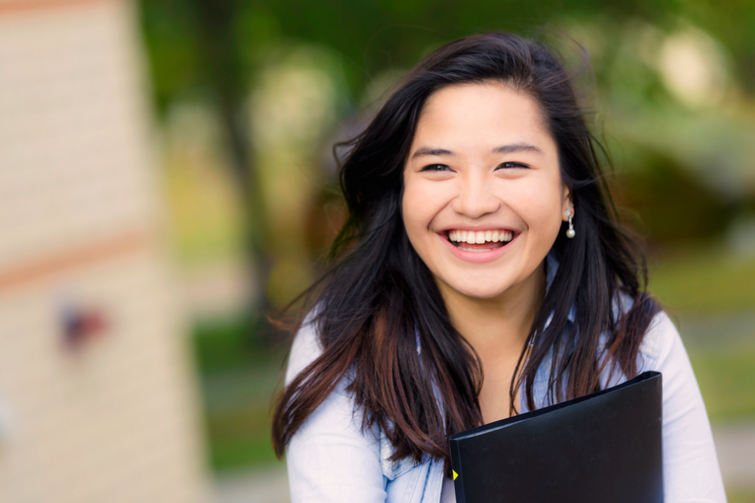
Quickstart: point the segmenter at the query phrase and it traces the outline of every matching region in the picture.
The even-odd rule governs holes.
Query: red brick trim
[[[122,0],[13,0],[9,1],[0,1],[0,17],[9,14],[20,13],[34,11],[45,10],[51,8],[56,8],[94,4],[100,4],[117,1],[124,1]]]
[[[89,266],[131,254],[151,247],[154,241],[154,233],[144,230],[138,230],[125,233],[109,238],[70,248],[54,255],[43,256],[20,263],[0,270],[0,293],[25,284],[49,278],[64,272]]]

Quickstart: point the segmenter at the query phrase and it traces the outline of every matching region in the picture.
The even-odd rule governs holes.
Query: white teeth
[[[488,230],[486,231],[473,231],[459,230],[457,231],[449,231],[449,240],[458,243],[481,244],[488,242],[507,242],[513,240],[513,232],[509,231]]]

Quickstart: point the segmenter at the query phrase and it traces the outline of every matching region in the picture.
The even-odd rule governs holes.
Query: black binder
[[[662,378],[659,372],[646,372],[615,387],[566,402],[502,420],[452,435],[450,445],[455,490],[457,503],[663,503],[662,442]]]

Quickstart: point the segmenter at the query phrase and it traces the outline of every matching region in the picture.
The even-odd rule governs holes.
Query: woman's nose
[[[479,218],[487,214],[495,212],[501,206],[502,202],[493,192],[489,182],[481,177],[469,177],[460,182],[458,194],[452,206],[455,211],[470,218]]]

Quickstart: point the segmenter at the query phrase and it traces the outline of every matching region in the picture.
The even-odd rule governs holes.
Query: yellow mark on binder
[[[457,480],[456,479],[458,476],[458,474],[453,470],[452,469],[453,475],[453,480]]]

